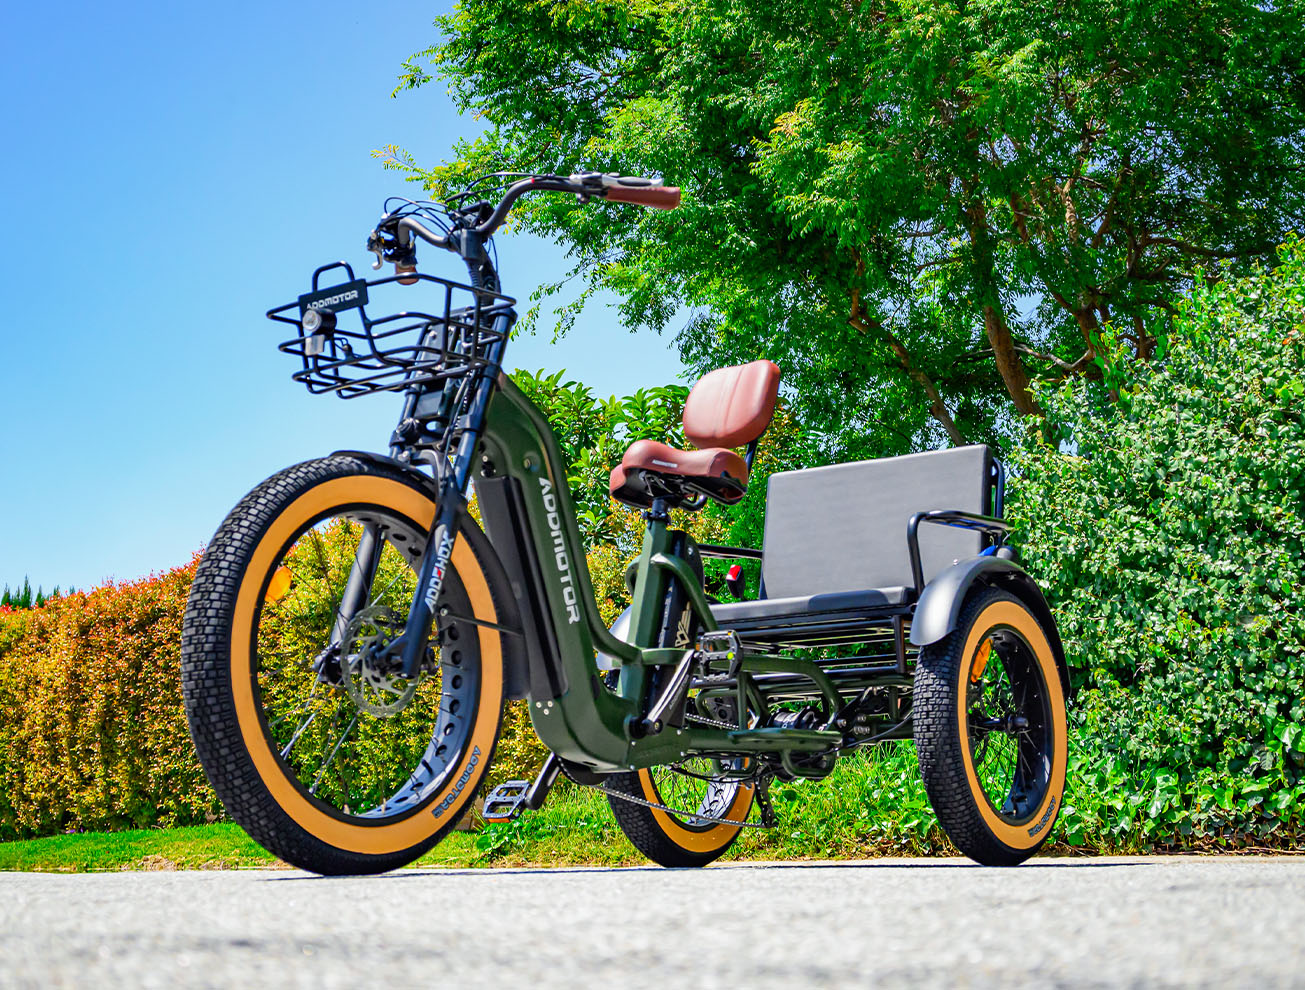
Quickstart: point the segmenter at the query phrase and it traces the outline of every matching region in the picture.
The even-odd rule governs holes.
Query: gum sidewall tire
[[[259,714],[253,644],[259,603],[266,583],[287,542],[311,519],[336,507],[373,505],[400,515],[428,532],[436,509],[429,493],[398,470],[356,458],[336,456],[297,465],[271,477],[243,499],[219,528],[198,566],[183,625],[182,670],[184,699],[192,738],[207,775],[229,815],[266,849],[295,866],[323,874],[379,873],[414,861],[452,829],[473,800],[493,760],[504,704],[503,644],[498,630],[477,625],[480,683],[474,722],[454,766],[444,773],[439,788],[408,813],[386,820],[366,821],[327,811],[294,779],[274,751]],[[458,538],[451,559],[478,620],[499,624],[499,615],[483,569],[467,538]]]
[[[726,852],[742,832],[742,827],[718,823],[702,829],[691,828],[667,812],[609,796],[608,800],[619,827],[636,849],[653,862],[672,868],[700,867],[711,863]],[[665,803],[659,795],[651,771],[645,769],[635,772],[609,775],[604,782],[608,789],[659,803]],[[754,786],[742,783],[723,817],[738,821],[746,820],[755,796]]]
[[[1050,641],[1035,616],[1017,598],[993,589],[981,589],[963,606],[956,629],[943,640],[922,649],[915,680],[913,706],[917,755],[926,790],[942,827],[961,852],[983,865],[1015,865],[1035,854],[1051,835],[1062,807],[1067,761],[1067,723],[1061,678]],[[968,743],[966,686],[972,660],[984,638],[995,629],[1012,629],[1029,645],[1050,715],[1051,761],[1047,784],[1037,807],[1021,825],[1004,821],[992,808],[978,780]]]

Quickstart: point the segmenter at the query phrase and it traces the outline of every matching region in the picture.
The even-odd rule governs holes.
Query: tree
[[[799,417],[823,436],[826,457],[895,452],[924,443],[994,440],[1017,415],[1036,413],[1030,379],[1100,375],[1102,326],[1119,327],[1136,362],[1150,361],[1167,334],[1174,306],[1212,258],[1240,264],[1269,257],[1285,231],[1305,222],[1305,2],[1216,0],[1027,4],[1009,0],[814,2],[810,0],[464,0],[438,23],[443,38],[405,64],[399,90],[443,79],[461,107],[488,122],[484,136],[458,145],[452,161],[427,169],[394,147],[386,159],[439,194],[494,169],[652,173],[684,188],[684,207],[670,215],[540,197],[520,209],[525,226],[566,244],[585,290],[615,289],[628,324],[663,330],[684,311],[692,314],[677,336],[684,358],[697,369],[767,355],[782,365]]]

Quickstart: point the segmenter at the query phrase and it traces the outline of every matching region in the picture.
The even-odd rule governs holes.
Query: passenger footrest
[[[529,780],[510,780],[497,785],[485,799],[482,815],[485,820],[492,823],[509,821],[519,816],[524,809],[526,795],[531,785]]]

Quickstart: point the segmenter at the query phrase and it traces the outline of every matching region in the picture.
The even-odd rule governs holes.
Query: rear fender
[[[910,642],[916,646],[926,646],[941,640],[956,628],[960,612],[967,598],[976,587],[994,587],[1007,592],[1020,600],[1037,619],[1047,636],[1055,658],[1066,697],[1070,691],[1070,681],[1064,650],[1053,615],[1041,590],[1031,576],[1011,560],[993,556],[980,556],[956,563],[940,574],[926,586],[916,606],[910,629]]]

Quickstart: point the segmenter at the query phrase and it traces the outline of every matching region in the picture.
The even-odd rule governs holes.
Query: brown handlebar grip
[[[666,210],[673,209],[679,206],[681,201],[681,191],[679,187],[652,186],[639,187],[614,185],[608,188],[606,197],[608,201],[630,203]]]
[[[399,284],[406,285],[415,284],[421,280],[416,277],[416,266],[402,266],[396,262],[394,266],[396,275],[400,276],[398,279]],[[410,275],[414,277],[402,277]]]

